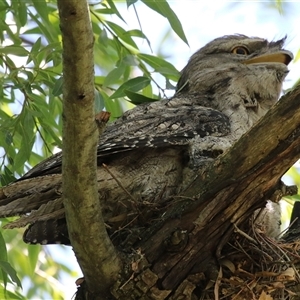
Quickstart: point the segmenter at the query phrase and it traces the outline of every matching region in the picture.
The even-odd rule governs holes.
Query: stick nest
[[[206,290],[199,299],[215,299],[246,300],[251,299],[256,300],[281,300],[286,299],[293,300],[300,299],[300,276],[298,272],[300,268],[300,240],[292,242],[286,242],[281,239],[277,240],[267,237],[264,233],[263,229],[256,224],[252,224],[251,228],[247,233],[235,226],[235,231],[229,243],[224,247],[223,252],[227,254],[219,260],[220,266],[217,280],[212,281],[206,286]]]

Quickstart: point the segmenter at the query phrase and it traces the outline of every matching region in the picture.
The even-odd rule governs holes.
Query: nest
[[[220,267],[217,280],[209,283],[199,299],[214,299],[247,300],[251,299],[256,300],[281,300],[286,299],[293,300],[300,299],[300,276],[298,271],[300,268],[300,240],[295,242],[285,242],[282,240],[277,240],[267,237],[262,227],[253,223],[247,233],[235,226],[235,231],[229,243],[224,247],[223,252],[227,254],[220,261]]]

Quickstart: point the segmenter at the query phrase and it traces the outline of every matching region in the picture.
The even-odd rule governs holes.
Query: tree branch
[[[106,294],[109,288],[116,279],[120,269],[120,261],[114,248],[107,234],[104,222],[101,213],[97,184],[97,177],[96,150],[98,138],[98,133],[95,120],[94,103],[94,84],[93,35],[89,17],[87,2],[75,0],[58,0],[58,4],[63,43],[64,100],[63,105],[63,167],[62,171],[63,183],[63,193],[69,236],[75,253],[84,275],[89,291],[96,294]],[[101,284],[98,283],[101,277]]]
[[[281,188],[280,178],[293,164],[300,157],[300,88],[298,87],[282,98],[269,112],[266,116],[247,133],[226,153],[220,157],[203,172],[198,177],[183,194],[190,200],[171,202],[163,218],[143,233],[143,239],[137,244],[144,250],[145,256],[152,266],[151,270],[160,278],[160,285],[167,290],[172,290],[190,274],[199,270],[212,269],[211,266],[220,254],[223,246],[229,239],[234,229],[234,225],[246,223],[254,210],[265,205],[265,201],[272,198],[274,193]],[[182,250],[174,254],[172,243],[166,244],[166,240],[171,240],[173,233],[179,230],[186,233],[187,241]]]

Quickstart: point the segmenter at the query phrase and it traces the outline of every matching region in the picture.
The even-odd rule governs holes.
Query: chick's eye
[[[231,52],[235,54],[244,55],[248,55],[249,53],[248,49],[244,47],[240,46],[233,48]]]

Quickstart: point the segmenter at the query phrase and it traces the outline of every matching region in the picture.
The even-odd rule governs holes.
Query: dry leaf
[[[271,277],[276,276],[279,274],[275,272],[263,271],[261,272],[256,272],[255,275],[257,277]]]
[[[281,282],[273,282],[271,283],[275,289],[284,289],[285,287],[285,285]]]
[[[291,268],[288,268],[284,271],[278,276],[277,275],[277,280],[284,281],[284,280],[287,281],[295,281],[295,273],[294,269],[290,267]]]
[[[223,259],[220,261],[220,265],[223,266],[227,267],[231,272],[232,273],[234,274],[236,270],[235,266],[234,265],[230,260],[227,259]]]
[[[259,298],[259,300],[273,300],[273,297],[272,297],[264,292],[263,290]]]

